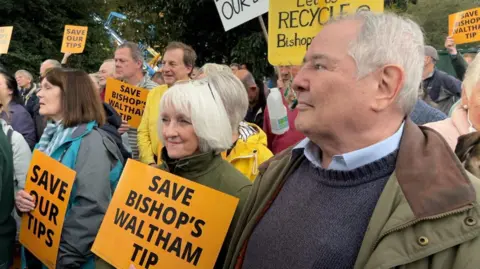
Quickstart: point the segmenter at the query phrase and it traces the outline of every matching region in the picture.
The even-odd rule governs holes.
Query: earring
[[[463,105],[463,109],[466,110],[468,110],[468,105]]]

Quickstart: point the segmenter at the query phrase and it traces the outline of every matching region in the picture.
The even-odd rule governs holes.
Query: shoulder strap
[[[7,131],[7,137],[8,141],[12,146],[12,141],[13,129],[9,128]]]

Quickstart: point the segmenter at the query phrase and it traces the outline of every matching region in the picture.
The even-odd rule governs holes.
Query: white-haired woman
[[[161,153],[161,157],[164,169],[174,174],[188,179],[230,195],[234,196],[240,199],[236,212],[216,264],[215,268],[221,268],[226,254],[231,236],[240,212],[251,188],[251,183],[247,178],[221,157],[221,153],[229,149],[232,144],[232,130],[229,119],[221,98],[216,89],[205,80],[198,80],[177,84],[169,89],[162,98],[160,108],[159,134],[164,146]]]
[[[452,149],[455,150],[458,142],[458,138],[463,135],[480,130],[480,57],[476,57],[469,66],[466,72],[462,86],[462,96],[461,105],[452,113],[452,117],[443,121],[432,123],[425,125],[436,130],[444,137]]]
[[[221,98],[215,88],[202,78],[201,80],[178,82],[167,91],[163,96],[160,103],[159,136],[164,146],[161,152],[162,169],[179,176],[238,198],[239,202],[228,232],[214,268],[222,268],[228,248],[237,220],[251,188],[251,183],[247,178],[221,157],[221,153],[229,149],[232,144],[232,129]],[[96,269],[114,268],[99,258],[96,264]]]

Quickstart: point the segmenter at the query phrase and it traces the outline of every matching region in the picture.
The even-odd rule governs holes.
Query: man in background
[[[132,42],[125,42],[116,49],[115,54],[115,76],[119,79],[131,85],[150,90],[159,85],[152,81],[151,81],[147,75],[143,72],[143,57],[138,45]],[[127,131],[128,137],[128,141],[132,154],[132,158],[138,160],[140,155],[137,140],[137,129],[130,126]]]
[[[162,145],[159,140],[158,135],[159,104],[164,92],[176,82],[189,79],[195,65],[196,58],[196,54],[192,47],[180,42],[170,42],[167,47],[162,62],[163,66],[162,70],[163,78],[165,84],[155,88],[148,95],[144,112],[138,131],[138,141],[140,157],[140,161],[146,164],[152,165],[156,165],[158,157],[158,153]]]

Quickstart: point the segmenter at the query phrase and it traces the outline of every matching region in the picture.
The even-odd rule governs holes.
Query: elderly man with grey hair
[[[261,167],[235,232],[224,268],[260,268],[264,269],[303,268],[403,268],[408,269],[477,268],[480,263],[480,229],[479,180],[466,172],[443,138],[433,130],[415,125],[408,117],[416,102],[418,86],[421,82],[424,57],[424,40],[420,27],[412,21],[391,13],[379,14],[363,12],[332,21],[315,37],[306,54],[303,65],[293,83],[298,99],[298,115],[294,124],[307,138],[295,146],[277,155]]]
[[[115,62],[115,77],[129,84],[142,88],[150,90],[158,86],[158,85],[149,78],[143,71],[143,57],[138,45],[132,42],[125,42],[116,49],[114,58]],[[132,152],[132,158],[139,160],[140,156],[139,148],[137,140],[137,129],[130,126],[128,126],[128,131],[122,135],[122,139],[124,139],[124,143],[128,150]],[[122,131],[127,125],[125,120],[123,120]]]

